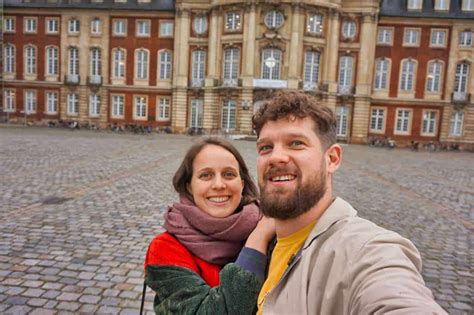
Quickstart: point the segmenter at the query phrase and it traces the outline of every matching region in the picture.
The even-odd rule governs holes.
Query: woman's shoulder
[[[173,235],[165,231],[164,233],[157,235],[151,242],[148,249],[146,257],[145,266],[150,265],[176,265],[181,266],[184,262],[186,267],[190,267],[187,265],[190,264],[194,265],[192,262],[194,261],[193,256],[186,247],[179,242]]]

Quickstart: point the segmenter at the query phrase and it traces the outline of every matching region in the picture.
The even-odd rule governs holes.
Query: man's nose
[[[289,162],[289,156],[288,151],[284,148],[280,146],[274,146],[270,154],[269,161],[270,164],[273,165],[281,164],[285,164]]]

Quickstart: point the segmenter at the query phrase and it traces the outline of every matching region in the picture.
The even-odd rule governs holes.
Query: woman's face
[[[239,172],[239,166],[238,162],[232,153],[221,147],[216,145],[206,145],[196,156],[193,162],[193,175],[190,183],[188,189],[192,196],[197,207],[214,217],[218,217],[222,218],[231,215],[236,209],[240,203],[244,184]]]

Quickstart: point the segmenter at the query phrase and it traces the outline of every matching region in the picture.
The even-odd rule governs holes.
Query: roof
[[[31,0],[27,1],[23,0],[4,0],[4,8],[66,8],[89,9],[139,10],[175,11],[175,0],[152,0],[148,3],[141,3],[137,0],[125,0],[125,2],[115,2],[115,0],[103,0],[103,2],[98,3],[91,0]]]
[[[450,1],[450,8],[448,12],[434,11],[434,4],[435,0],[422,0],[423,4],[422,10],[418,11],[407,10],[407,0],[381,0],[380,16],[395,17],[406,17],[425,18],[458,19],[467,19],[474,20],[474,11],[462,11],[462,0],[458,0]]]

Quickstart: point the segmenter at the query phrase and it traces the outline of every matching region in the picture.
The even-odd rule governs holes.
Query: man
[[[258,314],[382,314],[393,312],[400,314],[447,314],[442,308],[436,304],[429,289],[425,287],[420,271],[422,262],[419,253],[412,243],[398,234],[384,229],[367,220],[358,217],[352,206],[342,199],[333,197],[332,192],[333,175],[341,165],[342,149],[336,142],[336,121],[331,110],[321,105],[312,97],[299,92],[282,91],[277,93],[263,104],[253,118],[253,124],[258,136],[257,145],[258,156],[257,170],[261,196],[261,208],[264,214],[275,219],[277,242],[271,256],[267,279],[260,292],[258,300]]]

